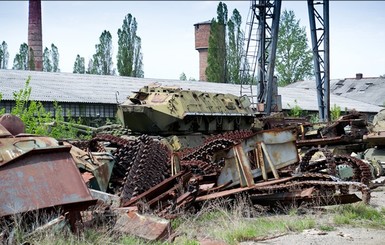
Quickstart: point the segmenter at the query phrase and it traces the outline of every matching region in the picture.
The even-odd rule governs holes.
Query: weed
[[[310,229],[315,227],[315,220],[311,218],[306,218],[302,219],[297,219],[291,220],[286,223],[285,224],[287,228],[288,231],[297,231],[301,232],[306,229]]]
[[[335,229],[335,227],[327,225],[320,225],[318,228],[322,231],[326,231],[327,232],[336,230]]]
[[[332,121],[334,121],[338,119],[340,117],[341,113],[341,107],[336,105],[335,103],[332,108],[330,110],[331,117]]]
[[[297,100],[294,100],[294,104],[293,108],[288,102],[288,107],[290,108],[289,115],[289,116],[294,117],[301,117],[303,113],[303,109],[298,105]]]

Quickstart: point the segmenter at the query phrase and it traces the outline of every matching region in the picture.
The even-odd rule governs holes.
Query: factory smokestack
[[[29,0],[29,12],[28,35],[29,57],[29,69],[31,70],[42,71],[43,66],[42,57],[42,27],[41,4],[41,0]]]

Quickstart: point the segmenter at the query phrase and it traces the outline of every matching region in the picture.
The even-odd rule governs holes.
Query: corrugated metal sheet
[[[18,91],[23,88],[28,77],[31,76],[31,80],[30,85],[32,89],[31,99],[39,101],[75,102],[82,103],[97,103],[116,104],[116,97],[119,102],[123,102],[132,92],[137,90],[146,85],[157,82],[165,86],[179,86],[185,89],[198,90],[207,92],[228,93],[239,96],[240,90],[239,85],[229,84],[221,84],[198,81],[184,81],[165,79],[137,78],[116,76],[93,75],[85,74],[61,73],[54,73],[31,71],[9,70],[0,70],[0,91],[3,95],[3,100],[13,100],[13,92]],[[315,81],[313,87],[307,86],[303,87],[299,86],[279,87],[279,93],[282,97],[282,105],[283,109],[290,109],[290,107],[295,105],[295,100],[303,110],[309,110],[318,111],[318,107],[315,86]],[[355,109],[362,112],[378,112],[381,108],[378,106],[351,99],[331,94],[331,105],[335,104],[339,105],[342,109]],[[256,87],[253,91],[257,91]]]

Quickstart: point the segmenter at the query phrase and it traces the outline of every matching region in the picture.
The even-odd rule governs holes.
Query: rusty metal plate
[[[0,137],[0,166],[5,165],[9,162],[18,157],[33,149],[50,148],[54,148],[58,146],[58,142],[54,138],[42,136],[37,136],[24,134],[20,134],[15,137]],[[0,128],[0,134],[1,132],[1,126]]]
[[[151,241],[156,240],[163,239],[167,239],[171,232],[171,224],[169,220],[164,219],[154,216],[145,215],[141,215],[135,212],[129,212],[121,215],[118,219],[115,225],[114,229],[119,232],[126,233],[140,237]]]
[[[10,161],[6,164],[0,167],[0,216],[4,216],[34,210],[45,208],[63,206],[71,206],[75,208],[83,203],[91,203],[92,197],[81,176],[69,152],[71,147],[67,146],[42,149],[34,149]]]

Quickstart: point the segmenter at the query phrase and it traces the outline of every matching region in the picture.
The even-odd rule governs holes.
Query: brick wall
[[[210,30],[211,26],[211,22],[206,22],[204,23],[199,23],[194,25],[195,27],[195,48],[199,53],[199,80],[204,81],[206,81],[206,78],[205,71],[207,67],[207,58],[209,42]]]

